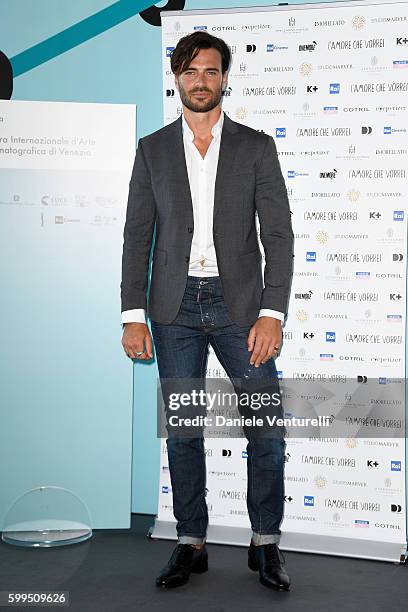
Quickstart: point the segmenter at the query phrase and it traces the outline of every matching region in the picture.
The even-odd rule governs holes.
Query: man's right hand
[[[144,323],[133,323],[125,323],[122,339],[122,345],[128,357],[133,359],[148,360],[153,357],[153,347],[152,338],[147,325]],[[139,355],[136,353],[143,351],[143,353]]]

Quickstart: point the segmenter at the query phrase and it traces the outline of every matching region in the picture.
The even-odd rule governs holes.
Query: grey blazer
[[[293,265],[293,235],[287,193],[273,138],[265,134],[233,121],[225,114],[221,140],[215,187],[213,222],[213,235],[219,273],[226,305],[232,320],[241,325],[252,325],[257,318],[261,307],[286,312]],[[194,225],[192,204],[182,138],[182,121],[180,116],[176,121],[146,137],[140,138],[130,182],[123,244],[121,289],[122,311],[143,307],[151,319],[160,323],[169,324],[176,318],[186,286]],[[255,223],[256,210],[258,214],[266,264],[263,277]],[[155,227],[156,231],[148,306],[146,294],[148,283],[149,258]]]

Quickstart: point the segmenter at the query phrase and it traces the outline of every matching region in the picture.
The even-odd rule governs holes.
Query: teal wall
[[[73,0],[69,2],[50,0],[0,0],[0,50],[10,59],[17,75],[14,80],[13,99],[123,103],[137,104],[137,136],[141,137],[161,127],[163,122],[162,87],[161,28],[147,23],[138,13],[150,5],[150,1],[124,0],[114,3],[108,0]],[[134,416],[132,512],[156,513],[158,488],[159,454],[159,441],[156,437],[155,404],[157,370],[156,365],[136,364],[134,368]],[[272,6],[268,1],[186,0],[184,9],[221,8],[240,6]],[[119,346],[121,337],[120,316],[119,311],[117,341]],[[163,8],[169,3],[161,2],[155,6]],[[128,360],[129,371],[134,366]],[[11,335],[5,342],[12,341]],[[295,1],[289,4],[303,4]]]

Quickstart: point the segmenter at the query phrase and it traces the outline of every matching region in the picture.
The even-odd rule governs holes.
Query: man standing
[[[128,357],[144,360],[153,358],[152,341],[145,319],[146,307],[151,323],[160,379],[204,380],[209,343],[230,378],[260,384],[266,382],[276,391],[277,375],[274,359],[278,354],[282,340],[281,323],[286,312],[292,271],[293,238],[287,194],[273,138],[233,121],[221,110],[222,93],[226,86],[231,59],[230,50],[224,41],[201,30],[181,39],[171,55],[171,66],[184,111],[175,122],[140,140],[131,179],[124,235],[121,293],[122,299],[123,347]],[[278,545],[284,504],[284,461],[285,441],[283,436],[252,437],[248,436],[248,486],[247,503],[252,532],[248,556],[248,566],[259,573],[261,584],[288,591],[290,583]],[[155,581],[161,587],[178,586],[188,581],[191,572],[200,573],[207,571],[208,557],[205,545],[208,516],[205,498],[206,470],[203,438],[170,436],[166,439],[178,539],[178,543],[169,561]],[[154,228],[156,232],[148,307],[146,296],[149,258]],[[256,212],[260,222],[260,235],[265,254],[264,280],[255,222]]]

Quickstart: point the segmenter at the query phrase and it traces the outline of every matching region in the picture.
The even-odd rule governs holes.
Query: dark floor
[[[401,612],[408,609],[408,567],[389,563],[300,553],[285,553],[286,567],[292,579],[292,588],[289,593],[272,591],[258,583],[258,575],[247,568],[247,550],[241,547],[208,544],[209,571],[202,575],[193,574],[188,584],[173,590],[161,590],[153,584],[155,576],[168,559],[175,545],[174,541],[152,540],[145,536],[155,517],[148,515],[132,515],[132,530],[96,530],[92,539],[85,543],[51,549],[24,549],[0,543],[0,591],[35,590],[64,590],[70,592],[70,605],[68,609],[76,612],[181,611],[208,612],[259,611],[273,608],[278,612],[292,611],[329,612],[338,610],[342,612]],[[55,610],[59,608],[36,608],[42,610]],[[26,608],[8,608],[3,609],[26,610]]]

